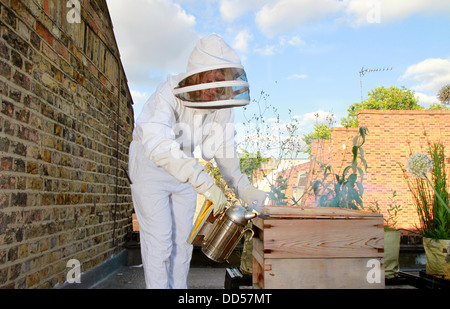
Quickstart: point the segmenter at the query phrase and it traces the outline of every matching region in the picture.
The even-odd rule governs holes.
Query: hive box
[[[384,247],[383,242],[384,232],[382,215],[373,213],[337,208],[273,206],[264,208],[262,214],[253,220],[255,235],[253,239],[253,288],[275,289],[284,288],[288,289],[367,288],[384,288]]]

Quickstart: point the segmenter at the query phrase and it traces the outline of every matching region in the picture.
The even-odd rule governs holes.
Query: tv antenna
[[[360,85],[361,97],[361,101],[362,109],[364,108],[363,104],[363,100],[362,83],[362,78],[366,73],[373,72],[389,71],[392,70],[392,67],[388,68],[369,69],[364,69],[362,66],[361,71],[359,71],[360,79]]]

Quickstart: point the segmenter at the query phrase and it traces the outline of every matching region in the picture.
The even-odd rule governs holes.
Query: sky
[[[184,73],[189,55],[199,38],[214,33],[219,34],[240,56],[249,80],[252,103],[245,109],[235,108],[236,139],[239,143],[245,140],[245,135],[250,133],[248,120],[251,116],[260,114],[258,107],[268,105],[276,108],[276,113],[270,109],[263,114],[266,123],[279,134],[295,120],[297,136],[312,132],[314,123],[326,121],[327,115],[332,115],[336,126],[340,126],[340,119],[347,116],[347,108],[355,103],[367,98],[367,93],[377,87],[403,86],[414,91],[419,100],[419,104],[425,107],[438,102],[436,95],[440,88],[450,82],[450,1],[446,0],[162,0],[107,0],[122,61],[134,103],[135,119],[158,85],[166,80],[168,74]],[[363,68],[376,71],[366,73],[361,77],[360,72]],[[261,91],[267,95],[265,100],[260,99]],[[275,131],[268,131],[270,136]]]

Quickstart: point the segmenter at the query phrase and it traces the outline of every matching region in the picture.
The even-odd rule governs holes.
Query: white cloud
[[[324,110],[319,110],[314,112],[297,115],[293,115],[291,120],[287,122],[277,118],[268,118],[265,122],[270,123],[267,128],[270,132],[274,134],[278,134],[286,132],[293,132],[294,127],[297,134],[302,133],[307,131],[311,128],[313,124],[318,123],[323,123],[327,124],[331,121],[332,122],[336,121],[336,117],[332,113],[323,111]]]
[[[266,1],[264,6],[255,12],[255,20],[260,30],[268,36],[271,37],[284,31],[290,31],[304,24],[321,20],[326,17],[337,22],[354,26],[359,26],[380,23],[394,22],[408,17],[412,15],[443,14],[448,15],[450,12],[450,1],[446,0],[411,0],[343,0],[339,1],[335,0],[274,0],[270,1]],[[254,2],[250,0],[245,1],[231,0],[227,0],[228,3]],[[237,11],[239,10],[239,4],[232,8]]]
[[[275,54],[277,50],[277,46],[275,45],[267,45],[261,48],[257,48],[256,47],[255,52],[265,56],[270,56],[275,55]]]
[[[278,118],[267,118],[264,125],[257,130],[254,123],[244,124],[237,123],[236,128],[239,132],[236,140],[240,148],[245,149],[256,154],[256,150],[262,150],[264,155],[276,155],[274,156],[287,155],[290,151],[301,152],[305,150],[305,144],[302,140],[303,135],[311,131],[315,123],[322,123],[329,124],[330,120],[335,122],[336,118],[332,113],[319,110],[318,111],[299,115],[294,115],[286,122]]]
[[[304,44],[304,42],[299,36],[296,36],[292,37],[289,41],[288,39],[288,44],[294,46],[299,46]]]
[[[303,79],[307,78],[307,74],[293,74],[289,76],[285,79],[293,80],[291,79]]]
[[[145,104],[146,101],[149,97],[148,93],[135,90],[131,89],[130,92],[133,99],[133,102],[135,107]]]
[[[265,0],[221,0],[220,5],[220,10],[221,16],[224,20],[229,21],[233,21],[237,19],[245,14],[249,11],[254,10],[263,5],[263,3],[268,2]]]
[[[180,6],[169,1],[159,0],[135,0],[131,1],[115,0],[107,0],[108,6],[113,23],[115,35],[119,46],[122,61],[130,85],[138,85],[155,86],[154,81],[150,76],[155,76],[155,71],[180,73],[185,70],[187,59],[199,36],[194,29],[196,22],[195,17],[187,13]]]
[[[256,22],[261,31],[267,35],[272,36],[280,32],[290,30],[295,28],[302,24],[313,20],[317,20],[331,13],[337,12],[342,5],[339,1],[333,0],[277,0],[263,6],[256,14]]]
[[[270,127],[270,132],[273,134],[281,134],[289,132],[293,133],[297,133],[305,131],[299,125],[297,121],[289,121],[291,122],[275,124],[271,126]]]
[[[279,120],[279,119],[274,117],[272,118],[267,119],[267,122],[273,122],[271,123],[276,122]]]
[[[270,119],[272,120],[270,125],[257,131],[253,123],[245,128],[245,134],[236,140],[239,148],[245,149],[251,153],[256,153],[257,150],[260,150],[264,156],[271,156],[275,155],[276,157],[288,155],[293,156],[289,153],[293,150],[296,155],[304,150],[304,143],[301,138],[306,131],[303,128],[299,127],[297,122],[293,121],[286,123],[280,123],[274,119]]]
[[[241,30],[235,37],[233,47],[238,50],[243,52],[247,52],[249,48],[249,43],[252,39],[252,37],[251,33],[247,30]]]
[[[334,115],[332,113],[323,111],[324,110],[318,110],[318,111],[302,114],[304,115],[299,115],[301,120],[299,121],[299,125],[301,126],[305,126],[312,125],[316,123],[328,123],[331,121],[335,121],[336,119]]]
[[[422,15],[427,14],[434,14],[439,13],[448,14],[450,11],[450,2],[447,0],[434,0],[431,2],[428,0],[369,0],[365,1],[355,0],[344,0],[343,4],[346,15],[345,21],[355,26],[365,25],[373,23],[379,23],[394,22],[405,18],[412,15],[418,14]]]
[[[297,47],[302,46],[306,44],[299,36],[287,37],[289,36],[280,36],[277,44],[269,44],[262,47],[256,47],[254,48],[254,52],[266,56],[271,56],[273,55],[282,53],[285,49],[287,47],[292,46]]]
[[[416,96],[419,98],[419,104],[426,107],[434,103],[440,103],[440,102],[435,94],[435,96],[431,96],[427,94],[418,92],[416,92],[415,95]]]
[[[409,66],[404,74],[399,80],[411,80],[417,84],[411,88],[414,90],[429,93],[436,96],[438,92],[442,87],[450,82],[450,59],[428,58],[416,64]]]
[[[280,36],[279,41],[279,45],[282,46],[288,45],[295,46],[300,46],[305,45],[305,43],[298,35],[290,38],[289,38],[285,36]]]

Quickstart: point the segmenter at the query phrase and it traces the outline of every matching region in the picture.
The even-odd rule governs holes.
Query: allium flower
[[[408,172],[412,174],[413,176],[418,178],[422,178],[426,177],[426,174],[432,171],[433,167],[433,161],[430,157],[429,158],[427,153],[423,153],[417,152],[413,155],[412,154],[408,160],[407,159],[406,165]]]

